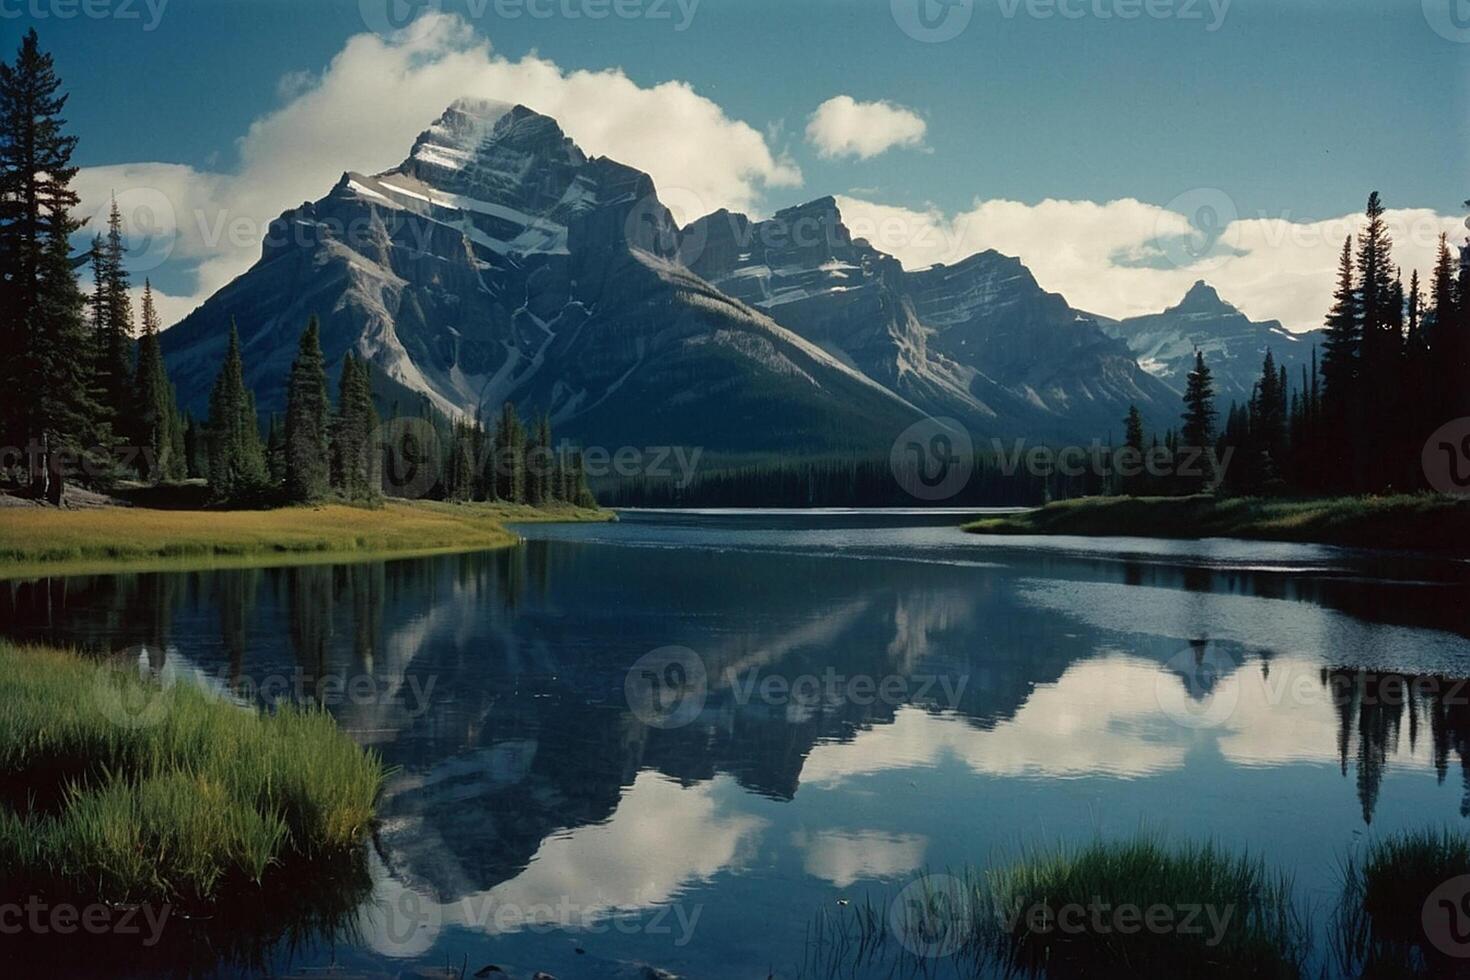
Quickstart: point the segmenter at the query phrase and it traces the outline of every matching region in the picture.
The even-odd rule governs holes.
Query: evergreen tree
[[[131,357],[134,331],[129,278],[124,262],[126,251],[123,238],[121,214],[115,198],[111,202],[106,237],[93,243],[94,281],[100,290],[100,296],[94,297],[94,326],[97,343],[96,377],[114,432],[119,435],[135,431],[137,427],[130,423],[137,404],[137,397],[134,390],[135,376]]]
[[[286,472],[285,429],[281,417],[273,412],[270,416],[267,427],[266,454],[267,472],[272,485],[279,488],[284,487]]]
[[[1141,414],[1136,404],[1130,404],[1127,415],[1124,420],[1125,430],[1125,447],[1131,451],[1132,458],[1130,462],[1136,468],[1141,469],[1144,458],[1144,432]],[[1140,474],[1123,477],[1120,489],[1126,494],[1133,495],[1140,493],[1144,485],[1144,475]]]
[[[69,213],[79,200],[71,185],[77,171],[70,161],[77,139],[63,133],[65,102],[51,55],[41,52],[34,28],[23,39],[13,64],[0,63],[0,351],[0,433],[8,444],[26,447],[32,490],[59,504],[66,488],[56,454],[91,452],[108,436],[94,401],[89,359],[79,355],[89,348],[83,310],[86,301],[76,282],[68,240],[80,226]]]
[[[1349,235],[1343,246],[1333,304],[1325,323],[1327,333],[1321,365],[1322,387],[1322,423],[1321,434],[1328,459],[1335,470],[1333,485],[1350,486],[1356,471],[1356,445],[1351,431],[1359,415],[1359,372],[1361,337],[1359,306],[1353,264],[1352,239]]]
[[[285,494],[288,501],[301,503],[319,500],[327,495],[329,488],[328,398],[323,355],[320,347],[318,322],[314,314],[309,320],[299,342],[298,354],[291,368],[287,384],[285,430]]]
[[[1268,347],[1265,355],[1261,377],[1256,384],[1249,419],[1249,448],[1253,471],[1253,490],[1279,490],[1282,477],[1282,467],[1286,454],[1286,382],[1277,370],[1272,353]]]
[[[1367,224],[1359,238],[1356,264],[1360,324],[1360,412],[1351,431],[1358,442],[1358,482],[1369,489],[1378,490],[1390,482],[1395,470],[1393,436],[1397,414],[1397,391],[1402,353],[1402,305],[1401,286],[1396,295],[1391,262],[1391,242],[1383,217],[1384,209],[1376,191],[1369,195],[1366,211]]]
[[[474,475],[470,459],[470,445],[471,435],[468,423],[457,421],[453,425],[449,453],[444,472],[444,491],[446,499],[459,502],[469,501],[473,495]]]
[[[210,410],[207,434],[208,477],[212,493],[218,500],[243,501],[260,494],[267,484],[268,476],[264,452],[260,438],[253,394],[246,388],[238,331],[232,320],[228,340],[227,353],[210,395]]]
[[[1215,424],[1217,413],[1214,404],[1214,389],[1211,373],[1204,360],[1203,353],[1197,349],[1195,366],[1188,374],[1183,400],[1185,405],[1180,433],[1181,446],[1200,451],[1198,466],[1201,472],[1200,477],[1185,477],[1185,486],[1197,491],[1212,483],[1214,476],[1207,452],[1215,448]]]
[[[546,505],[553,497],[550,423],[548,416],[542,415],[532,432],[526,452],[526,495],[528,503],[537,507]]]
[[[524,446],[525,442],[524,429],[513,403],[507,401],[502,408],[495,434],[495,447],[497,459],[497,496],[508,503],[526,503]]]
[[[190,464],[185,439],[186,418],[178,407],[178,399],[175,387],[171,382],[168,386],[167,396],[169,405],[168,434],[168,451],[163,476],[165,480],[176,482],[185,480],[192,475],[189,471]]]
[[[375,503],[381,498],[381,481],[377,448],[373,441],[378,425],[378,418],[372,402],[370,378],[367,363],[354,357],[350,352],[345,356],[339,382],[338,409],[332,424],[331,485],[347,500],[359,503]]]
[[[183,438],[187,478],[208,478],[208,438],[191,414],[185,413],[183,420]]]
[[[1465,379],[1470,376],[1470,337],[1460,310],[1455,265],[1446,235],[1441,233],[1430,286],[1429,305],[1424,316],[1424,341],[1429,351],[1431,417],[1437,425],[1470,411],[1470,384]]]
[[[142,332],[138,345],[137,361],[133,389],[135,400],[133,415],[135,437],[140,450],[138,471],[142,479],[154,482],[164,479],[169,472],[176,469],[173,458],[175,448],[172,437],[176,412],[172,390],[166,372],[159,343],[160,322],[154,303],[150,282],[145,280],[142,304]]]

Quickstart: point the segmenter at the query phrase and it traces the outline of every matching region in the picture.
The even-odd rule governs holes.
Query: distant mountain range
[[[1199,283],[1177,308],[1117,323],[1072,309],[1061,295],[1044,291],[1020,260],[987,250],[953,264],[912,272],[848,231],[833,198],[822,198],[759,221],[723,209],[678,228],[648,175],[604,157],[587,157],[550,118],[523,107],[461,98],[419,136],[403,165],[373,176],[347,172],[323,198],[286,212],[271,224],[259,261],[162,336],[165,357],[185,407],[202,416],[233,319],[239,325],[247,372],[262,413],[283,409],[285,376],[308,315],[320,316],[324,354],[334,372],[348,350],[372,361],[384,411],[416,412],[424,400],[449,415],[489,415],[505,400],[551,416],[558,431],[589,445],[686,445],[726,454],[886,451],[900,432],[925,416],[956,417],[978,436],[1080,441],[1119,432],[1129,403],[1138,404],[1151,428],[1177,425],[1183,364],[1198,343],[1220,375],[1226,399],[1248,389],[1266,344],[1294,351],[1310,346],[1274,324],[1254,324]]]
[[[1144,368],[1182,395],[1186,375],[1193,367],[1196,349],[1202,351],[1211,370],[1222,409],[1231,401],[1246,402],[1260,376],[1266,350],[1270,349],[1278,366],[1286,365],[1291,385],[1300,385],[1302,367],[1310,367],[1313,349],[1320,350],[1325,334],[1324,329],[1292,334],[1277,321],[1253,322],[1232,305],[1221,299],[1214,288],[1198,280],[1178,304],[1160,313],[1102,323],[1105,332],[1125,342]]]

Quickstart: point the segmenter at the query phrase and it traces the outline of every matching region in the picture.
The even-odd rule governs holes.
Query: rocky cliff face
[[[1219,296],[1216,290],[1203,281],[1196,282],[1178,304],[1162,312],[1109,323],[1103,329],[1126,343],[1143,368],[1182,394],[1186,376],[1193,366],[1196,348],[1203,352],[1212,374],[1222,409],[1232,401],[1247,402],[1260,375],[1266,350],[1270,349],[1278,366],[1286,365],[1291,385],[1300,386],[1303,365],[1310,369],[1313,347],[1320,348],[1324,330],[1297,334],[1287,330],[1277,321],[1254,322]]]
[[[727,453],[886,451],[901,430],[925,415],[958,417],[978,435],[1084,441],[1119,430],[1129,404],[1138,404],[1152,428],[1176,423],[1179,399],[1168,370],[1144,371],[1131,353],[1147,336],[1148,365],[1165,364],[1178,348],[1179,323],[1207,332],[1215,321],[1182,319],[1194,306],[1167,311],[1157,328],[1128,321],[1106,327],[1040,287],[1020,261],[988,250],[955,264],[914,272],[850,233],[830,196],[779,212],[764,221],[721,210],[679,229],[646,174],[608,159],[586,156],[551,119],[521,106],[466,99],[455,102],[418,138],[401,166],[373,176],[347,172],[324,198],[288,211],[272,224],[257,264],[163,336],[165,354],[185,405],[202,415],[232,319],[240,327],[249,381],[263,413],[283,408],[285,378],[301,327],[315,313],[330,366],[350,351],[372,362],[385,408],[416,412],[422,400],[451,415],[488,415],[509,398],[531,412],[549,412],[560,432],[598,446],[685,444]],[[1218,329],[1244,335],[1228,316]]]
[[[413,411],[421,397],[451,415],[489,414],[508,398],[535,412],[549,411],[561,432],[600,445],[692,444],[729,452],[883,448],[921,413],[915,406],[749,306],[714,289],[675,260],[676,236],[647,175],[605,158],[586,158],[552,120],[523,108],[461,99],[421,136],[400,168],[372,176],[347,172],[325,198],[285,213],[272,225],[259,262],[164,336],[165,353],[185,404],[202,413],[232,319],[240,328],[248,374],[262,412],[283,408],[283,382],[301,327],[312,313],[321,317],[323,350],[332,365],[350,350],[374,363],[383,397]]]
[[[958,417],[983,433],[1081,439],[1116,428],[1131,402],[1167,425],[1176,413],[1177,396],[1140,368],[1125,345],[1103,333],[1096,319],[1072,310],[1060,295],[1044,292],[1020,261],[989,250],[952,265],[906,273],[897,260],[852,237],[831,197],[781,211],[765,222],[722,211],[698,220],[681,233],[681,259],[716,288],[749,304],[932,413]]]

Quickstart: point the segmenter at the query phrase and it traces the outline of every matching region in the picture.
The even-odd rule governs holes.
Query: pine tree
[[[311,316],[300,340],[297,357],[292,365],[287,384],[285,430],[285,496],[288,501],[302,503],[318,500],[326,496],[329,489],[328,423],[329,407],[323,355],[319,344],[319,326],[316,316]]]
[[[1130,465],[1136,469],[1141,469],[1144,458],[1144,432],[1141,414],[1136,404],[1130,404],[1127,415],[1124,420],[1125,430],[1125,446],[1130,452]],[[1120,489],[1126,494],[1133,495],[1141,491],[1143,484],[1143,474],[1139,473],[1123,477]]]
[[[1359,444],[1357,468],[1359,482],[1370,489],[1380,489],[1392,480],[1393,432],[1396,415],[1396,387],[1400,379],[1402,301],[1396,302],[1391,257],[1391,241],[1383,218],[1384,210],[1376,191],[1369,196],[1365,214],[1367,223],[1359,238],[1356,264],[1360,325],[1360,412],[1350,429]]]
[[[588,485],[582,459],[580,452],[573,452],[571,456],[569,466],[568,501],[577,507],[594,508],[598,506],[597,502]]]
[[[272,412],[268,421],[265,449],[268,476],[272,485],[279,488],[284,488],[286,472],[285,430],[281,417],[276,413]]]
[[[525,440],[524,429],[512,401],[504,404],[498,421],[495,436],[495,447],[497,459],[497,497],[510,503],[526,503],[524,444]]]
[[[253,395],[245,385],[238,331],[232,320],[226,356],[211,392],[207,437],[208,447],[208,477],[212,493],[218,500],[240,502],[259,495],[267,486],[268,474],[260,437]]]
[[[167,398],[170,409],[168,423],[168,451],[163,475],[164,479],[173,482],[183,481],[192,475],[189,471],[190,464],[185,440],[186,418],[179,408],[176,388],[171,382],[168,386]]]
[[[371,386],[367,363],[353,357],[349,352],[344,358],[339,384],[338,409],[332,423],[332,486],[347,500],[359,503],[376,503],[381,497],[381,479],[378,469],[378,457],[374,437],[378,422],[371,395]]]
[[[145,280],[142,304],[142,333],[139,341],[133,391],[135,401],[132,414],[134,436],[141,451],[139,455],[139,477],[154,482],[162,481],[173,466],[172,455],[174,448],[171,436],[176,410],[159,343],[160,322],[154,303],[150,282]]]
[[[1286,398],[1285,381],[1277,370],[1272,353],[1268,347],[1263,363],[1262,374],[1255,387],[1254,397],[1250,410],[1250,425],[1249,446],[1253,470],[1254,490],[1279,489],[1286,452]]]
[[[0,63],[0,351],[0,432],[5,442],[26,448],[32,490],[59,504],[66,485],[56,455],[61,452],[92,453],[109,436],[93,398],[89,358],[80,355],[89,348],[83,311],[86,302],[73,274],[68,238],[81,226],[69,214],[79,199],[70,186],[78,170],[69,162],[77,139],[63,133],[65,102],[51,56],[41,52],[34,28],[23,39],[13,64]]]
[[[1435,426],[1470,411],[1470,383],[1465,382],[1470,373],[1470,336],[1460,310],[1455,265],[1446,235],[1441,233],[1430,285],[1429,305],[1424,316],[1424,341],[1429,350],[1430,370],[1430,402]]]
[[[123,238],[121,213],[114,197],[110,207],[107,233],[93,259],[101,265],[93,277],[100,282],[101,296],[94,299],[98,320],[97,376],[106,407],[110,412],[114,431],[121,436],[134,428],[128,424],[136,403],[134,369],[131,356],[134,330],[129,277],[125,267],[126,249]]]
[[[526,452],[526,470],[527,502],[534,506],[544,506],[553,498],[551,454],[551,439],[549,418],[543,414],[537,422]]]
[[[187,478],[208,478],[208,438],[191,414],[185,413],[183,420],[183,439]]]
[[[472,498],[474,476],[470,460],[470,431],[467,423],[456,421],[453,425],[448,458],[445,469],[444,484],[445,499],[458,502],[468,501]]]
[[[1186,477],[1185,485],[1197,491],[1213,483],[1213,473],[1208,453],[1215,448],[1215,424],[1217,413],[1214,404],[1214,389],[1211,373],[1204,360],[1203,353],[1197,349],[1195,366],[1187,375],[1186,389],[1183,398],[1185,405],[1180,433],[1181,445],[1200,452],[1198,467],[1201,471],[1201,477]]]
[[[1322,418],[1321,435],[1326,449],[1324,462],[1333,465],[1335,478],[1330,482],[1338,486],[1350,486],[1357,470],[1356,444],[1351,431],[1359,418],[1360,394],[1361,318],[1353,262],[1353,242],[1350,235],[1343,244],[1333,305],[1325,322],[1326,334],[1321,365],[1322,389]]]

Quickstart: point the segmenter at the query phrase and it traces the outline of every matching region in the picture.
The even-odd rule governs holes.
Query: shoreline
[[[1093,497],[1054,502],[1038,509],[1011,515],[982,519],[962,526],[969,533],[999,535],[1074,535],[1100,537],[1119,536],[1195,540],[1219,537],[1425,553],[1451,558],[1470,558],[1470,499],[1425,494],[1374,497],[1282,498],[1217,498],[1205,495],[1182,497]]]
[[[422,557],[512,547],[523,539],[505,525],[513,523],[611,521],[613,511],[562,506],[543,508],[520,505],[426,501],[389,501],[377,509],[331,504],[258,510],[170,510],[135,507],[99,507],[73,510],[21,507],[0,510],[0,580],[45,576],[219,569],[350,562]]]

